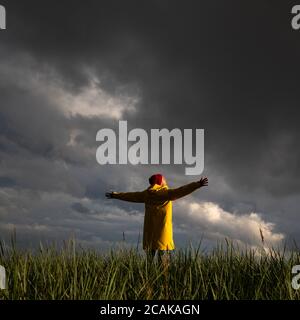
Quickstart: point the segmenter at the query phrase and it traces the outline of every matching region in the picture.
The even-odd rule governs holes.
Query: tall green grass
[[[271,249],[267,253],[263,250],[255,250],[251,249],[241,250],[228,242],[226,246],[219,246],[209,254],[192,248],[172,252],[169,265],[159,264],[156,260],[151,264],[144,254],[132,249],[118,249],[102,255],[92,250],[85,250],[76,248],[74,241],[69,241],[63,248],[59,249],[54,246],[42,247],[36,252],[17,250],[15,246],[8,248],[1,244],[0,249],[0,264],[6,268],[8,280],[8,290],[0,290],[0,299],[172,299],[299,299],[300,291],[294,290],[291,285],[292,275],[291,270],[293,265],[300,264],[300,255],[298,251],[288,252]]]

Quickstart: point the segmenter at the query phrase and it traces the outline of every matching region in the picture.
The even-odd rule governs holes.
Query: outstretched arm
[[[185,196],[191,193],[197,189],[202,187],[204,186],[208,186],[208,179],[206,178],[201,178],[199,181],[190,183],[181,187],[173,189],[163,190],[162,192],[158,192],[154,194],[153,195],[154,199],[160,201],[171,201],[176,200]]]
[[[142,203],[145,202],[145,192],[143,191],[141,192],[110,192],[105,194],[107,198],[112,199],[117,199],[130,202]]]
[[[197,189],[200,188],[204,186],[208,186],[208,178],[201,178],[199,181],[191,183],[175,189],[169,189],[168,192],[168,196],[170,200],[176,200],[185,196],[191,193]]]

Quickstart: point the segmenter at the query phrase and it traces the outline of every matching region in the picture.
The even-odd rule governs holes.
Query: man
[[[158,251],[160,261],[162,255],[165,251],[174,250],[175,247],[173,239],[172,216],[172,201],[179,199],[191,193],[197,189],[208,185],[208,178],[201,178],[198,182],[193,182],[175,189],[169,189],[165,177],[160,174],[154,174],[149,179],[150,186],[146,190],[139,192],[114,192],[106,193],[106,198],[117,199],[132,202],[145,203],[144,229],[143,232],[143,249],[148,253],[150,258],[153,259],[155,255],[156,251]]]

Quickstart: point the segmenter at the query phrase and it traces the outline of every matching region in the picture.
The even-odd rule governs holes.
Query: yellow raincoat
[[[189,194],[200,187],[200,182],[194,182],[175,189],[169,189],[168,186],[161,186],[156,184],[149,187],[145,190],[140,192],[113,192],[113,198],[132,202],[145,203],[145,208],[143,240],[143,249],[145,250],[149,249],[156,250],[171,250],[175,249],[173,238],[172,217],[172,201],[176,200]]]

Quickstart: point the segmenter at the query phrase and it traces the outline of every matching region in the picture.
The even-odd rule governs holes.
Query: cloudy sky
[[[185,165],[112,165],[100,166],[96,160],[96,132],[102,128],[117,128],[119,120],[127,120],[129,128],[142,128],[148,131],[152,128],[200,128],[205,130],[205,168],[203,174],[209,177],[209,187],[174,203],[173,214],[175,244],[179,247],[186,247],[191,241],[196,244],[201,240],[204,248],[210,248],[225,237],[250,246],[260,245],[260,228],[264,234],[266,244],[276,246],[282,242],[300,241],[299,203],[300,197],[299,162],[299,116],[300,32],[291,28],[291,4],[287,1],[152,1],[65,1],[0,0],[7,10],[7,29],[0,32],[0,237],[8,242],[12,231],[16,229],[18,245],[25,247],[34,247],[40,242],[61,241],[73,236],[84,246],[106,249],[123,243],[123,232],[127,244],[135,246],[141,241],[143,221],[143,205],[104,199],[105,190],[132,191],[146,189],[149,175],[158,172],[165,174],[171,188],[199,179],[184,174]]]

